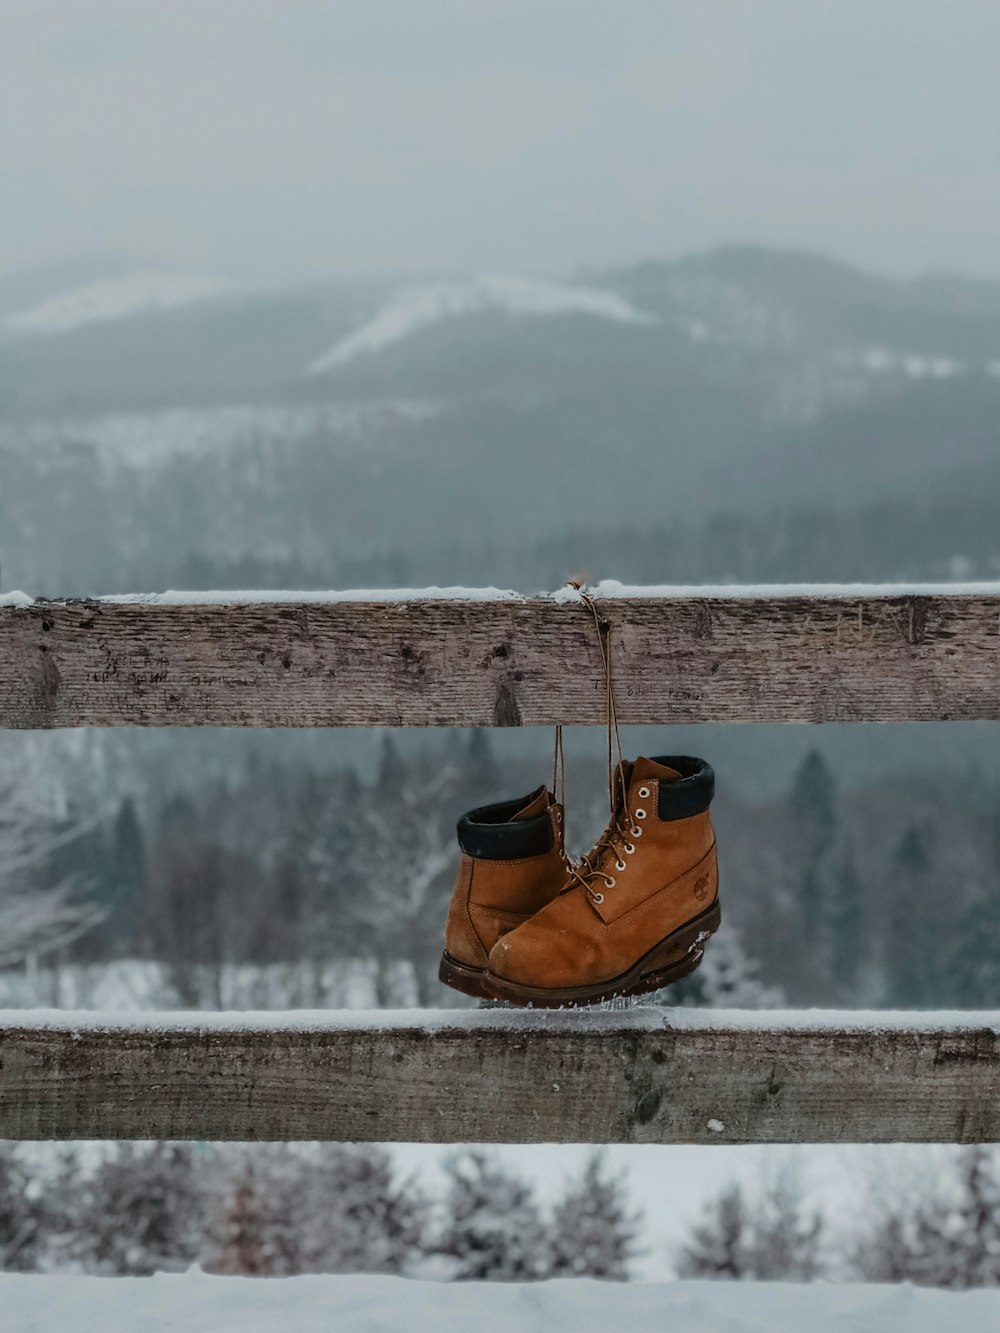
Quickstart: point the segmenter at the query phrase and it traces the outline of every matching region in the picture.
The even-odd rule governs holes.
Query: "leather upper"
[[[563,811],[544,787],[519,801],[500,803],[470,812],[459,821],[459,838],[462,854],[446,922],[445,951],[451,958],[469,966],[484,968],[491,949],[499,938],[547,905],[566,883],[566,868],[563,853]]]
[[[619,823],[626,825],[615,847],[590,860],[597,874],[590,878],[591,892],[575,881],[528,921],[500,937],[489,955],[489,971],[499,978],[527,986],[560,989],[596,984],[620,976],[660,941],[713,905],[719,888],[714,834],[704,789],[711,780],[701,769],[692,774],[702,785],[700,812],[676,818],[676,807],[662,790],[685,781],[685,775],[660,760],[638,759],[626,773],[627,808],[632,820],[625,820],[621,789],[618,798]],[[690,787],[681,800],[691,801]]]

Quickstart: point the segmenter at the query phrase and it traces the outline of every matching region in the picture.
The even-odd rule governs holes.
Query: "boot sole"
[[[486,972],[484,979],[490,997],[523,1006],[553,1008],[586,1006],[605,1000],[654,992],[691,974],[700,964],[708,937],[718,929],[721,921],[721,908],[717,898],[711,907],[667,936],[651,949],[629,970],[612,979],[592,985],[558,990],[520,985]]]
[[[444,952],[439,965],[439,980],[449,987],[474,998],[485,999],[494,998],[485,985],[486,969],[462,963]]]

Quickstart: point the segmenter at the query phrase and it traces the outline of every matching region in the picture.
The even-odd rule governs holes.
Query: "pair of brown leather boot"
[[[704,942],[719,927],[718,876],[714,836],[709,809],[714,790],[714,773],[706,761],[678,755],[620,763],[615,771],[611,822],[590,853],[574,864],[565,856],[562,807],[544,786],[520,800],[481,807],[463,816],[458,825],[461,862],[448,916],[440,979],[469,995],[540,1007],[572,1006],[654,991],[692,972],[701,960]]]

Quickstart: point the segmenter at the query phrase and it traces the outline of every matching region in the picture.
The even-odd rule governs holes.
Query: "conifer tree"
[[[206,1201],[203,1176],[195,1164],[196,1149],[192,1145],[163,1143],[143,1144],[115,1144],[88,1181],[83,1193],[80,1225],[74,1257],[88,1271],[113,1275],[141,1275],[184,1269],[203,1255],[206,1231]]]
[[[847,847],[840,859],[828,898],[826,914],[830,938],[830,951],[829,962],[833,987],[847,1003],[858,1004],[857,988],[867,950],[863,890],[857,871],[852,848]]]
[[[749,1216],[741,1187],[734,1184],[726,1189],[705,1207],[702,1220],[694,1225],[690,1238],[681,1249],[677,1265],[679,1277],[687,1278],[742,1279],[753,1276],[753,1260]]]
[[[809,1281],[820,1275],[824,1266],[819,1244],[824,1227],[821,1214],[804,1212],[796,1176],[785,1169],[764,1190],[755,1205],[749,1205],[739,1184],[731,1185],[710,1201],[681,1251],[677,1270],[682,1277]]]
[[[629,1211],[623,1179],[607,1172],[604,1154],[596,1150],[588,1159],[578,1178],[570,1183],[566,1192],[554,1207],[549,1240],[548,1276],[582,1276],[623,1281],[629,1277],[629,1262],[636,1254],[636,1245],[642,1215]]]
[[[792,844],[796,855],[797,888],[805,942],[814,946],[819,942],[827,884],[828,858],[836,839],[837,827],[835,782],[828,765],[819,752],[813,748],[806,754],[795,775],[790,798],[790,808],[793,824]]]
[[[271,1273],[273,1269],[271,1257],[265,1235],[264,1207],[252,1169],[248,1166],[244,1177],[237,1181],[225,1212],[221,1233],[218,1259],[212,1268],[219,1273],[259,1276]]]
[[[391,1158],[385,1150],[373,1145],[309,1144],[226,1148],[222,1157],[232,1162],[217,1235],[218,1266],[224,1271],[265,1271],[278,1275],[312,1272],[361,1272],[406,1273],[420,1253],[427,1205],[410,1183],[394,1184]],[[225,1267],[235,1261],[260,1264],[259,1269]]]
[[[807,1213],[802,1207],[801,1194],[796,1175],[789,1169],[783,1169],[763,1193],[755,1213],[753,1231],[753,1275],[756,1279],[810,1282],[820,1275],[823,1267],[820,1246],[824,1220],[818,1212]]]
[[[766,984],[759,976],[759,964],[745,952],[740,934],[735,927],[726,924],[708,943],[703,960],[696,971],[662,993],[663,1004],[723,1008],[741,1008],[760,1009],[781,1007],[787,1002],[784,993],[779,987]]]
[[[134,798],[128,795],[121,803],[115,819],[112,842],[111,873],[113,891],[115,899],[118,903],[133,901],[141,895],[145,874],[145,852],[144,839]]]
[[[46,1237],[46,1211],[44,1205],[30,1188],[31,1176],[18,1145],[0,1142],[0,1273],[30,1271],[35,1267]]]
[[[891,859],[891,904],[888,914],[889,929],[885,933],[883,964],[887,987],[886,1002],[890,1007],[919,1007],[928,997],[933,998],[933,979],[934,957],[940,945],[922,919],[920,909],[928,896],[930,865],[926,834],[912,823],[905,831],[896,846]]]
[[[995,1148],[978,1145],[959,1151],[950,1175],[934,1188],[924,1188],[916,1199],[908,1198],[887,1203],[880,1198],[875,1223],[859,1238],[853,1259],[858,1275],[869,1281],[910,1281],[922,1285],[958,1288],[1000,1286],[1000,1171]]]
[[[490,798],[497,799],[495,795],[500,785],[499,771],[488,730],[479,727],[470,729],[464,756],[463,800],[467,807]]]
[[[449,1184],[444,1203],[444,1224],[435,1249],[448,1260],[451,1276],[457,1280],[528,1281],[545,1276],[547,1258],[545,1233],[531,1187],[506,1168],[496,1156],[473,1149],[453,1156],[446,1166]]]

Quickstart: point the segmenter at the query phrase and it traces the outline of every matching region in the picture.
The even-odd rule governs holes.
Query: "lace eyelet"
[[[605,881],[606,887],[610,889],[616,887],[616,879],[612,876],[605,876]]]
[[[641,820],[645,819],[647,817],[647,813],[644,809],[640,808],[635,811],[636,819]]]
[[[636,826],[631,829],[630,833],[632,837],[637,838],[641,837],[643,831],[640,827]]]
[[[648,798],[650,794],[650,791],[648,787],[640,787],[638,793],[641,798]]]
[[[617,871],[622,872],[627,869],[627,863],[621,860],[616,862],[615,867]]]
[[[625,843],[624,848],[627,854],[631,855],[635,853],[636,849],[633,843]]]
[[[597,904],[600,904],[604,902],[604,895],[598,892],[592,894],[592,901]]]

